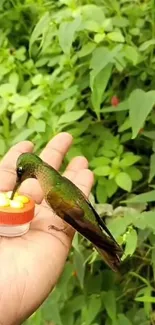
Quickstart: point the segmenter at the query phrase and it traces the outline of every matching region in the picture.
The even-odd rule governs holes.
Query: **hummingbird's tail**
[[[90,240],[105,262],[110,268],[116,272],[118,271],[121,262],[121,258],[123,254],[123,252],[121,248],[118,244],[113,237],[106,234],[100,229],[100,227],[95,224],[92,223],[88,220],[80,216],[78,207],[73,209],[68,210],[67,213],[65,211],[63,219],[68,223],[76,230],[89,240]]]
[[[109,251],[106,251],[95,246],[94,246],[95,248],[102,257],[104,261],[113,271],[118,272],[119,270],[120,263],[121,261],[118,253]]]

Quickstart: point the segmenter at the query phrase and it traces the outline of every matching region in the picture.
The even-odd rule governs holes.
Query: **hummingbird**
[[[16,165],[16,182],[12,194],[11,199],[13,199],[15,193],[23,181],[29,178],[35,178],[38,180],[44,194],[44,198],[48,205],[58,217],[62,218],[67,223],[70,225],[78,232],[91,242],[103,259],[106,264],[114,271],[118,271],[123,253],[122,249],[118,244],[105,224],[90,202],[80,189],[68,179],[62,175],[52,167],[46,163],[39,157],[32,153],[24,153],[19,156]]]

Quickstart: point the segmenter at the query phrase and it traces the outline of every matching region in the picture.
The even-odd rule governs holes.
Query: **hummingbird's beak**
[[[16,183],[12,192],[12,194],[10,199],[13,200],[15,194],[17,190],[21,184],[21,181],[18,177],[16,180]]]

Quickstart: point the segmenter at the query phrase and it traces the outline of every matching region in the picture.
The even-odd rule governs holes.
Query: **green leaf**
[[[64,325],[62,323],[60,312],[60,309],[59,302],[52,301],[51,303],[51,307],[50,305],[52,313],[51,314],[51,320],[52,320],[54,324],[60,325]]]
[[[120,165],[123,169],[124,168],[128,167],[134,164],[142,158],[139,156],[137,156],[133,154],[128,154],[120,161]]]
[[[103,23],[105,19],[104,10],[100,7],[94,4],[87,4],[85,5],[84,5],[80,7],[82,15],[84,21],[89,21],[91,20],[96,22],[100,24],[102,24]]]
[[[35,65],[38,69],[38,67],[42,67],[46,65],[49,61],[49,58],[47,57],[42,57],[38,60],[37,60]]]
[[[118,187],[115,181],[113,180],[115,179],[110,179],[112,180],[108,180],[106,186],[106,190],[108,197],[109,197],[113,196],[116,192],[118,188]]]
[[[66,113],[62,115],[61,116],[58,121],[59,126],[61,124],[66,124],[74,122],[81,118],[85,113],[85,111],[79,110],[80,111],[75,111]]]
[[[94,38],[94,42],[99,43],[101,43],[105,37],[107,35],[103,32],[101,33],[99,33],[95,34]]]
[[[115,178],[116,183],[118,186],[126,191],[130,192],[132,187],[132,181],[130,177],[127,173],[123,172],[120,172]]]
[[[115,42],[124,43],[125,40],[123,35],[122,35],[121,31],[116,31],[118,32],[111,32],[107,34],[107,38]]]
[[[134,166],[130,166],[132,167],[128,167],[126,170],[127,174],[129,174],[130,178],[131,176],[132,181],[138,181],[142,179],[143,175],[139,169]]]
[[[80,237],[79,233],[76,232],[73,239],[72,245],[75,249],[76,250],[80,252],[80,244],[79,235]]]
[[[28,127],[33,130],[37,132],[41,132],[39,133],[45,132],[46,128],[46,124],[45,121],[41,120],[42,119],[38,120],[36,119],[31,116],[29,119],[28,123]]]
[[[153,277],[155,281],[155,249],[152,250],[151,258],[153,271]]]
[[[139,290],[136,296],[136,300],[139,296],[139,298],[143,298],[144,296],[147,297],[145,296],[149,297],[151,296],[152,290],[150,286],[148,286]],[[145,302],[144,303],[144,308],[146,316],[149,318],[150,315],[152,310],[151,302],[147,302],[149,301]],[[143,297],[141,296],[142,294],[143,296]]]
[[[78,56],[81,57],[87,56],[88,55],[95,49],[96,45],[94,43],[90,42],[86,43],[88,44],[84,44],[84,45],[80,51],[78,52]]]
[[[96,204],[95,209],[96,207],[96,210],[101,217],[103,216],[104,218],[104,216],[111,217],[113,216],[113,209],[112,205],[104,203],[98,203],[100,204]]]
[[[43,90],[41,88],[37,88],[32,90],[31,90],[28,95],[27,97],[30,103],[31,104],[35,103],[37,100],[37,99],[41,97],[43,93]]]
[[[75,34],[78,29],[79,28],[81,23],[81,19],[79,15],[76,19],[71,22],[62,22],[59,29],[58,36],[60,45],[64,53],[68,55],[70,54],[70,52],[73,40],[74,40]]]
[[[18,94],[15,94],[11,97],[10,102],[14,104],[16,108],[20,108],[24,109],[22,108],[27,107],[30,105],[30,100],[29,102],[28,96],[22,96]]]
[[[153,140],[155,140],[155,131],[144,131],[143,134],[143,136],[145,136],[150,139]]]
[[[134,139],[137,135],[139,131],[143,126],[149,113],[150,113],[155,103],[155,91],[144,92],[144,91],[140,89],[135,89],[131,94],[128,100],[129,111],[129,115],[132,129],[132,139]]]
[[[33,44],[38,40],[39,36],[43,35],[48,29],[49,28],[48,26],[50,22],[50,16],[48,12],[46,12],[41,18],[37,24],[36,25],[31,35],[29,43],[29,51],[31,54]]]
[[[150,228],[153,232],[154,234],[155,232],[155,220],[154,215],[155,215],[154,211],[150,211],[148,212],[144,212],[140,214],[137,214],[135,219],[133,221],[134,226],[140,229]]]
[[[42,325],[42,314],[41,310],[38,310],[32,314],[28,320],[28,321],[27,325],[34,325],[32,324],[38,325]]]
[[[150,39],[152,40],[149,40],[145,42],[139,47],[139,51],[143,51],[142,52],[147,50],[150,46],[155,45],[155,39]]]
[[[86,325],[91,325],[92,323],[95,319],[101,308],[101,301],[100,297],[95,295],[91,295],[89,299],[88,307],[86,313],[85,318],[84,316],[84,321]]]
[[[1,115],[6,111],[9,104],[7,99],[3,98],[0,98],[0,115]]]
[[[23,108],[17,110],[12,114],[11,123],[14,123],[16,121],[26,113],[25,109]]]
[[[9,77],[9,83],[13,85],[15,88],[16,90],[19,82],[19,77],[17,73],[16,72],[12,72]]]
[[[70,129],[70,135],[71,133],[73,137],[76,138],[82,135],[88,128],[91,122],[91,118],[89,117],[84,119],[82,120],[84,121],[79,121],[81,122],[77,124],[79,125],[76,124],[74,128],[73,126],[73,129]]]
[[[48,62],[48,66],[51,67],[53,67],[58,64],[59,60],[61,60],[62,56],[62,54],[60,55],[55,55],[55,56],[50,58]]]
[[[106,166],[101,166],[103,167],[98,167],[94,169],[94,171],[95,175],[100,176],[108,176],[110,172],[111,168],[112,167]]]
[[[130,131],[129,132],[123,133],[124,134],[120,137],[122,138],[120,139],[122,144],[123,144],[129,141],[130,139],[131,141],[132,133]]]
[[[68,300],[67,303],[65,307],[64,307],[62,312],[61,313],[62,324],[65,325],[73,325],[74,321],[74,315],[72,311],[73,310],[69,311],[70,310],[66,307],[69,307],[67,306],[68,304]],[[54,325],[53,323],[50,325]]]
[[[131,202],[135,203],[138,202],[136,203],[140,202],[138,203],[154,202],[155,200],[155,190],[153,190],[148,192],[147,192],[143,194],[140,194],[128,199],[129,200],[122,201],[125,202],[129,202],[133,203]]]
[[[97,199],[99,203],[106,203],[107,199],[107,195],[106,190],[104,186],[102,184],[98,183],[96,189],[96,193]]]
[[[114,151],[105,149],[103,147],[102,152],[102,153],[105,157],[110,158],[116,157],[114,156],[116,155]]]
[[[70,299],[72,300],[68,302],[67,305],[68,312],[73,311],[71,312],[76,312],[80,310],[82,310],[82,309],[85,304],[85,300],[83,295],[81,295],[72,297],[74,299]],[[67,288],[66,289],[67,291]]]
[[[137,239],[138,241],[137,233],[135,229],[131,229],[126,235],[126,244],[123,258],[121,259],[124,260],[128,255],[131,256],[132,256],[136,249],[137,245]]]
[[[134,277],[135,277],[140,280],[144,283],[149,287],[150,287],[150,285],[149,281],[139,274],[135,272],[130,272],[129,274]]]
[[[83,23],[83,24],[81,30],[83,29],[84,30],[95,32],[98,32],[99,28],[99,25],[96,21],[92,20],[88,20],[84,22]]]
[[[118,131],[121,132],[125,132],[123,131],[127,130],[131,128],[131,125],[129,117],[127,117],[124,122],[119,128]]]
[[[113,321],[117,320],[116,319],[116,299],[114,291],[108,291],[104,294],[103,298],[104,298],[103,302],[108,315],[111,319]]]
[[[0,95],[3,99],[4,96],[4,98],[8,96],[13,95],[16,91],[16,90],[14,85],[9,83],[5,83],[1,85],[0,86]]]
[[[130,223],[133,223],[133,219],[136,217],[130,214],[126,214],[128,215],[125,215],[125,218],[119,217],[109,220],[108,225],[108,227],[111,232],[114,236],[116,238],[117,238],[121,235],[124,234],[128,226],[132,224]]]
[[[23,127],[25,127],[25,125],[27,122],[28,117],[28,113],[26,110],[25,113],[15,121],[15,124],[18,130],[19,128],[19,130]]]
[[[58,284],[57,285],[57,292],[60,292],[60,297],[62,293],[62,292],[66,292],[67,291],[67,287],[69,284],[69,282],[73,275],[72,275],[74,271],[74,268],[73,263],[71,263],[68,261],[65,266],[64,270],[60,279],[59,280]],[[59,299],[59,295],[58,293],[58,297]]]
[[[21,141],[27,140],[31,134],[32,135],[35,131],[34,130],[26,129],[21,132],[13,139],[12,144],[15,144]]]
[[[155,297],[149,296],[142,296],[144,297],[139,297],[135,298],[135,301],[140,302],[144,302],[155,303]]]
[[[118,104],[117,108],[113,106],[106,108],[101,109],[101,112],[104,113],[115,113],[123,111],[128,111],[129,109],[128,105],[128,101],[126,100],[124,101],[119,104]]]
[[[45,132],[46,128],[46,124],[45,121],[41,120],[39,120],[38,122],[37,120],[36,127],[35,128],[36,132],[41,132],[39,133]]]
[[[93,84],[91,80],[90,81],[91,86],[92,90],[92,94],[91,98],[93,106],[96,112],[99,112],[101,103],[102,103],[102,98],[105,90],[109,81],[111,74],[112,68],[112,64],[108,64],[105,68],[100,71],[96,77],[96,78],[93,79]]]
[[[139,55],[137,48],[132,46],[126,45],[123,51],[124,54],[127,59],[133,63],[133,65],[136,65],[138,63]]]
[[[125,314],[118,314],[117,325],[133,325],[133,322],[132,324],[128,318],[127,318]]]
[[[149,178],[148,182],[149,180],[149,184],[150,183],[154,177],[155,175],[155,153],[151,155],[150,162]]]
[[[76,272],[77,272],[77,276],[79,280],[81,288],[83,288],[84,282],[85,268],[84,257],[82,253],[78,250],[75,249],[74,252],[73,259]]]
[[[118,15],[119,16],[116,16],[112,19],[114,26],[121,27],[127,27],[129,24],[129,19],[128,19],[124,17],[122,17]]]
[[[2,138],[0,138],[0,156],[3,156],[6,150],[6,144],[4,139]]]
[[[82,151],[81,148],[77,147],[72,147],[67,154],[67,157],[68,161],[77,156],[78,156],[82,155]]]
[[[105,165],[108,165],[111,161],[109,158],[105,157],[96,157],[95,159],[94,157],[90,163],[90,166],[93,167],[97,167]]]
[[[73,86],[73,87],[66,89],[59,95],[58,94],[52,105],[52,109],[53,108],[64,101],[65,100],[72,97],[76,94],[78,89],[77,86]]]
[[[121,50],[122,49],[122,45],[117,45],[115,48],[110,51],[105,47],[100,47],[96,49],[93,53],[91,62],[90,63],[90,68],[92,69],[91,74],[91,87],[93,87],[93,83],[95,78],[100,72],[103,69],[110,63],[111,63],[115,62],[113,61],[114,59]]]

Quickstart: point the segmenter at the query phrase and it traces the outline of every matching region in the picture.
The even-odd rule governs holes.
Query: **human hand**
[[[43,199],[43,194],[36,178],[24,181],[19,191],[32,197],[36,201],[35,217],[32,223],[29,232],[21,237],[10,238],[4,237],[0,237],[0,260],[1,264],[0,271],[0,324],[11,325],[16,325],[20,324],[34,312],[47,297],[57,282],[63,270],[69,251],[74,233],[74,231],[68,224],[66,232],[53,230],[48,232],[48,226],[52,224],[61,229],[64,225],[62,220],[53,214]],[[16,178],[15,168],[17,158],[21,153],[33,151],[33,144],[27,140],[12,147],[0,163],[0,191],[8,191],[13,189]],[[93,184],[93,174],[88,168],[88,161],[83,157],[75,157],[69,164],[64,175],[74,183],[88,196]],[[59,168],[65,155],[72,143],[72,138],[70,134],[66,133],[60,133],[51,140],[43,150],[40,156],[45,161],[56,169],[60,169]]]

